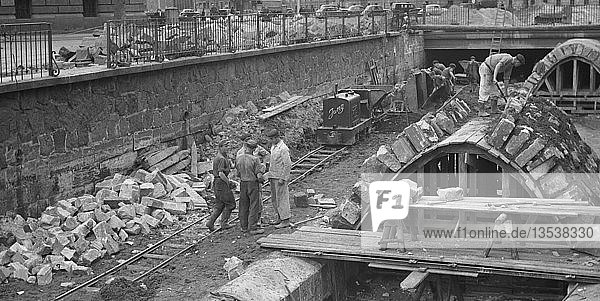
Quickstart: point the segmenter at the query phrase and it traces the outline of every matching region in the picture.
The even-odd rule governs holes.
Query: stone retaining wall
[[[422,66],[424,58],[422,37],[403,34],[385,36],[354,38],[341,41],[326,41],[308,45],[299,45],[218,56],[206,57],[168,62],[163,64],[102,71],[97,74],[43,79],[34,83],[23,83],[0,86],[0,215],[12,210],[24,216],[36,216],[57,198],[65,198],[93,191],[94,183],[112,173],[128,171],[134,164],[138,153],[157,146],[183,144],[182,137],[193,136],[199,146],[228,108],[277,95],[282,92],[310,95],[331,88],[336,82],[343,88],[364,75],[365,62],[375,60],[382,74],[401,80],[408,76],[408,69]]]

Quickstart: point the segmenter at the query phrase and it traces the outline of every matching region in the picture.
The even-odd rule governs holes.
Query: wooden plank
[[[465,124],[453,134],[443,141],[445,145],[456,144],[460,144],[464,143],[472,136],[487,125],[492,119],[477,118],[472,120]]]
[[[551,83],[548,79],[547,76],[544,80],[544,82],[549,91],[550,94],[552,95],[554,92],[554,88]]]
[[[321,257],[323,253],[330,253],[339,254],[346,258],[352,256],[356,256],[360,257],[369,256],[382,259],[390,259],[396,261],[400,264],[403,262],[408,263],[415,260],[422,264],[432,264],[454,265],[463,267],[479,267],[481,271],[489,273],[493,270],[500,271],[504,271],[509,274],[514,274],[521,275],[530,273],[533,274],[550,274],[566,276],[573,275],[574,279],[589,278],[600,282],[600,275],[597,269],[592,269],[588,267],[571,264],[554,262],[540,261],[502,259],[493,257],[487,258],[479,258],[474,255],[466,258],[461,256],[450,259],[435,257],[431,255],[433,250],[429,250],[430,254],[420,255],[410,255],[399,253],[387,253],[376,250],[371,250],[363,248],[351,250],[333,247],[324,247],[323,244],[298,243],[293,241],[289,241],[285,244],[278,242],[274,243],[270,242],[261,243],[261,247],[289,250],[297,250],[301,251],[314,252],[316,258]]]
[[[167,255],[158,254],[154,254],[150,253],[142,255],[143,257],[153,259],[165,260],[171,257]]]
[[[506,172],[502,172],[502,196],[503,198],[507,198],[510,197],[511,191],[511,177],[510,173]]]
[[[279,107],[276,108],[269,112],[259,115],[259,119],[263,120],[267,119],[291,109],[296,106],[301,104],[310,99],[314,99],[307,96],[300,96],[296,98],[294,97],[293,97],[289,100]]]
[[[400,287],[403,290],[414,289],[418,287],[429,275],[429,272],[425,272],[413,271],[401,282]]]
[[[391,270],[410,271],[414,271],[425,270],[431,274],[448,275],[468,277],[472,277],[475,278],[479,276],[479,273],[466,272],[446,270],[429,268],[425,269],[418,268],[401,265],[388,264],[378,263],[373,262],[368,265],[370,268],[385,269]]]
[[[146,161],[151,168],[153,166],[174,154],[178,149],[178,146],[173,146],[160,151],[156,152],[152,154],[146,158]]]

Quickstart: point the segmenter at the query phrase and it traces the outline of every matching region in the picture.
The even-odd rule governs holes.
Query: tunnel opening
[[[465,73],[465,72],[458,62],[461,60],[469,60],[470,56],[474,55],[477,61],[482,62],[489,54],[489,49],[447,49],[437,50],[426,50],[426,67],[431,66],[431,62],[436,59],[447,66],[451,63],[454,63],[458,66],[454,73]],[[526,80],[531,73],[536,63],[545,57],[552,49],[546,49],[541,48],[537,49],[502,49],[502,53],[508,53],[512,55],[523,54],[526,59],[526,64],[513,70],[511,77],[511,82],[522,82]]]

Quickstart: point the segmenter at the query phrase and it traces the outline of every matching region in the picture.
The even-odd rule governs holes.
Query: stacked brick
[[[363,172],[376,174],[390,172],[399,172],[402,168],[408,164],[419,154],[433,147],[455,132],[459,125],[467,121],[472,111],[468,104],[464,101],[457,98],[447,103],[434,114],[430,113],[426,114],[417,122],[406,127],[403,132],[399,134],[395,142],[390,145],[383,145],[378,149],[377,153],[368,158],[363,164]]]
[[[96,185],[95,196],[89,195],[59,201],[56,206],[47,207],[39,219],[31,218],[25,219],[18,215],[10,221],[0,224],[0,230],[8,233],[12,244],[8,249],[0,245],[0,282],[14,278],[41,285],[49,284],[52,280],[53,271],[63,270],[72,273],[91,273],[90,266],[100,258],[118,253],[120,249],[120,243],[127,241],[130,235],[148,234],[155,228],[174,225],[176,219],[174,215],[186,214],[188,209],[205,208],[206,204],[203,195],[208,198],[204,182],[184,174],[174,175],[164,175],[158,169],[150,173],[140,169],[135,172],[131,178],[118,174]]]
[[[600,205],[598,198],[600,191],[600,177],[598,176],[600,161],[594,152],[581,138],[567,116],[551,102],[543,99],[526,99],[529,90],[521,89],[519,94],[512,98],[513,105],[507,114],[502,117],[486,137],[487,142],[492,146],[489,152],[509,164],[518,171],[522,171],[528,175],[530,182],[527,186],[534,187],[538,197],[551,198],[564,198],[590,202],[595,205]]]

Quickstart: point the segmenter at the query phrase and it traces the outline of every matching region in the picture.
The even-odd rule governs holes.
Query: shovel
[[[495,84],[501,95],[505,101],[506,102],[505,107],[503,111],[503,115],[506,115],[508,109],[510,105],[510,101],[511,100],[507,99],[498,82],[495,83]]]

